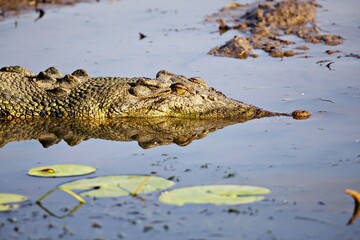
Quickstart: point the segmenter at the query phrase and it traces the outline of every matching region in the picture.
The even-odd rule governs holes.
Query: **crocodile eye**
[[[172,91],[178,94],[178,95],[182,95],[189,91],[187,87],[184,84],[180,83],[176,83],[174,84],[173,84],[170,86]]]

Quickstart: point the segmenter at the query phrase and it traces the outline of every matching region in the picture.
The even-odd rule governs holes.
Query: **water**
[[[0,213],[0,239],[7,239],[94,239],[99,238],[114,239],[232,239],[355,239],[359,234],[359,220],[350,226],[345,226],[353,212],[353,200],[343,192],[347,187],[360,191],[360,135],[359,108],[360,98],[359,59],[338,57],[350,53],[359,53],[358,1],[319,1],[323,7],[318,11],[318,23],[323,30],[346,38],[345,44],[333,47],[303,43],[311,49],[307,53],[311,58],[294,57],[282,60],[271,58],[260,52],[257,59],[239,60],[209,56],[205,53],[216,45],[220,45],[238,33],[231,31],[220,36],[215,32],[216,24],[204,23],[204,17],[225,5],[226,1],[209,2],[204,0],[190,1],[140,1],[108,1],[47,10],[45,17],[34,23],[37,14],[30,13],[0,23],[0,66],[23,65],[36,73],[54,65],[64,74],[83,67],[93,76],[154,76],[161,68],[187,76],[201,76],[212,86],[231,97],[269,110],[289,112],[295,109],[307,109],[313,114],[306,122],[277,117],[255,120],[226,127],[184,147],[174,144],[147,149],[141,149],[135,141],[125,142],[90,139],[70,148],[64,141],[45,149],[35,140],[8,143],[0,149],[0,191],[18,193],[28,196],[32,203],[50,189],[68,180],[63,178],[53,179],[32,178],[26,175],[28,169],[36,166],[63,163],[89,164],[98,168],[94,176],[121,174],[148,174],[154,171],[165,178],[175,176],[179,179],[175,186],[180,187],[207,184],[244,184],[268,187],[272,192],[264,202],[230,207],[208,205],[176,207],[160,204],[155,193],[148,196],[146,204],[133,198],[90,200],[71,216],[59,219],[50,216],[34,203],[11,213]],[[61,215],[78,204],[64,193],[57,193],[46,201],[45,206]],[[315,62],[326,59],[334,61],[331,71]],[[329,56],[324,53],[328,49],[341,49],[341,53]],[[240,210],[239,214],[228,212],[229,208]],[[235,173],[233,178],[225,178],[228,172]],[[139,41],[139,32],[148,37]],[[13,21],[19,22],[16,29]]]

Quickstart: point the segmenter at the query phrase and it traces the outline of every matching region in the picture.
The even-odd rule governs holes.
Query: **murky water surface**
[[[163,1],[104,1],[48,10],[43,18],[35,22],[36,12],[0,22],[0,66],[23,65],[37,73],[53,65],[66,74],[78,68],[84,68],[93,76],[154,76],[161,68],[187,76],[201,76],[211,85],[233,98],[271,110],[289,112],[298,108],[309,110],[313,115],[309,120],[299,121],[283,117],[266,118],[228,126],[184,147],[173,144],[147,149],[141,149],[136,141],[125,142],[90,139],[70,148],[64,141],[45,149],[35,140],[8,143],[0,149],[0,191],[27,195],[33,203],[13,212],[0,213],[0,239],[118,239],[351,239],[357,239],[360,233],[360,219],[350,226],[345,226],[353,211],[353,200],[343,192],[347,187],[360,191],[360,74],[359,59],[343,56],[350,53],[359,53],[359,2],[355,0],[343,1],[318,1],[322,5],[317,14],[319,27],[331,33],[342,35],[346,39],[344,44],[335,47],[303,43],[311,49],[306,53],[309,57],[297,56],[283,60],[271,58],[259,51],[259,58],[244,60],[215,57],[206,54],[212,47],[222,44],[237,33],[231,30],[220,36],[216,33],[217,25],[203,22],[205,17],[225,5],[228,1]],[[29,168],[57,163],[76,163],[93,165],[99,170],[91,176],[122,174],[147,174],[154,172],[166,178],[173,176],[177,179],[176,187],[210,184],[243,184],[267,187],[272,191],[264,202],[235,206],[189,205],[178,207],[160,204],[156,193],[146,197],[147,201],[143,202],[131,197],[90,200],[71,216],[60,218],[52,217],[34,203],[42,194],[68,179],[46,179],[29,177],[25,174]],[[57,193],[46,201],[46,207],[59,215],[64,215],[77,205],[76,201],[62,193]],[[315,62],[328,59],[332,61],[331,70]],[[341,50],[338,54],[328,55],[324,52],[329,49]],[[140,32],[146,35],[146,39],[138,40]]]

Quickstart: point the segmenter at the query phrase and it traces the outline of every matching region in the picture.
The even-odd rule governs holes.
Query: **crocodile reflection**
[[[140,147],[144,149],[152,148],[157,146],[173,144],[174,143],[180,146],[187,146],[194,140],[202,139],[211,133],[230,125],[246,121],[246,119],[242,121],[225,120],[193,119],[185,119],[162,117],[160,118],[155,117],[151,118],[128,118],[97,120],[81,120],[71,119],[67,120],[61,119],[39,119],[28,121],[4,121],[0,122],[0,148],[11,142],[29,140],[36,140],[40,142],[45,149],[64,140],[70,146],[74,146],[88,139],[99,139],[115,141],[137,141]]]

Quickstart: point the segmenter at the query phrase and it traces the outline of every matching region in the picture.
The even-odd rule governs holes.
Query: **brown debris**
[[[34,20],[36,21],[42,18],[43,16],[44,18],[45,12],[43,9],[38,8],[34,10],[38,13],[39,13],[39,16]]]
[[[232,9],[241,7],[244,5],[235,2],[232,2],[228,3],[228,5],[224,8],[227,9]]]
[[[360,58],[360,54],[357,54],[351,53],[344,56],[347,57],[351,57],[359,59]]]
[[[141,40],[147,37],[145,34],[141,33],[139,33],[139,40]]]
[[[324,66],[325,62],[326,63],[325,67],[326,67],[330,70],[332,70],[331,65],[335,63],[336,62],[334,62],[331,60],[325,59],[327,60],[321,60],[316,62],[316,64],[319,64],[320,66]]]
[[[81,2],[90,2],[95,0],[0,0],[0,20],[9,17],[15,16],[25,11],[41,9],[44,12],[43,8],[55,5],[70,5]],[[40,19],[43,15],[40,18],[41,12],[39,12],[39,17]]]
[[[319,43],[321,42],[327,45],[333,46],[338,45],[343,43],[344,38],[340,36],[336,35],[328,34],[324,34],[326,35],[311,35],[306,37],[305,40],[312,43]]]
[[[329,55],[336,54],[334,53],[338,53],[341,51],[337,50],[328,50],[324,52],[327,53]]]
[[[332,64],[336,62],[331,62],[327,64],[326,63],[326,67],[330,70],[332,70],[331,65]]]
[[[315,0],[285,0],[280,2],[272,1],[268,1],[246,5],[230,5],[222,9],[217,13],[207,17],[207,21],[218,21],[220,25],[219,29],[221,33],[230,29],[235,29],[250,35],[245,39],[248,41],[241,41],[246,45],[242,46],[238,40],[232,45],[240,48],[239,52],[243,52],[250,49],[248,45],[250,44],[253,49],[261,49],[267,52],[273,57],[290,57],[301,53],[286,49],[290,45],[294,45],[297,43],[280,38],[286,35],[294,35],[305,40],[306,42],[317,43],[323,43],[329,45],[337,45],[343,43],[344,38],[338,35],[326,34],[320,34],[320,29],[315,22],[316,11],[318,6]],[[224,48],[228,49],[229,43],[235,39],[229,41],[223,46],[212,49],[209,53],[218,56],[237,57],[239,54],[234,54],[227,50],[228,54],[217,52]],[[304,50],[308,48],[303,46],[301,48],[296,47],[293,49]],[[233,27],[228,24],[233,22]],[[248,51],[246,55],[251,54]]]
[[[236,58],[245,59],[249,56],[249,54],[253,48],[252,47],[247,38],[236,36],[235,37],[224,44],[223,46],[214,48],[215,49],[210,50],[209,54],[217,56],[223,56]]]
[[[228,26],[223,19],[219,19],[219,30],[220,34],[222,34],[231,29],[232,28]]]
[[[310,49],[306,46],[297,46],[299,47],[295,47],[295,49],[300,50],[305,50],[303,51],[308,50]]]

